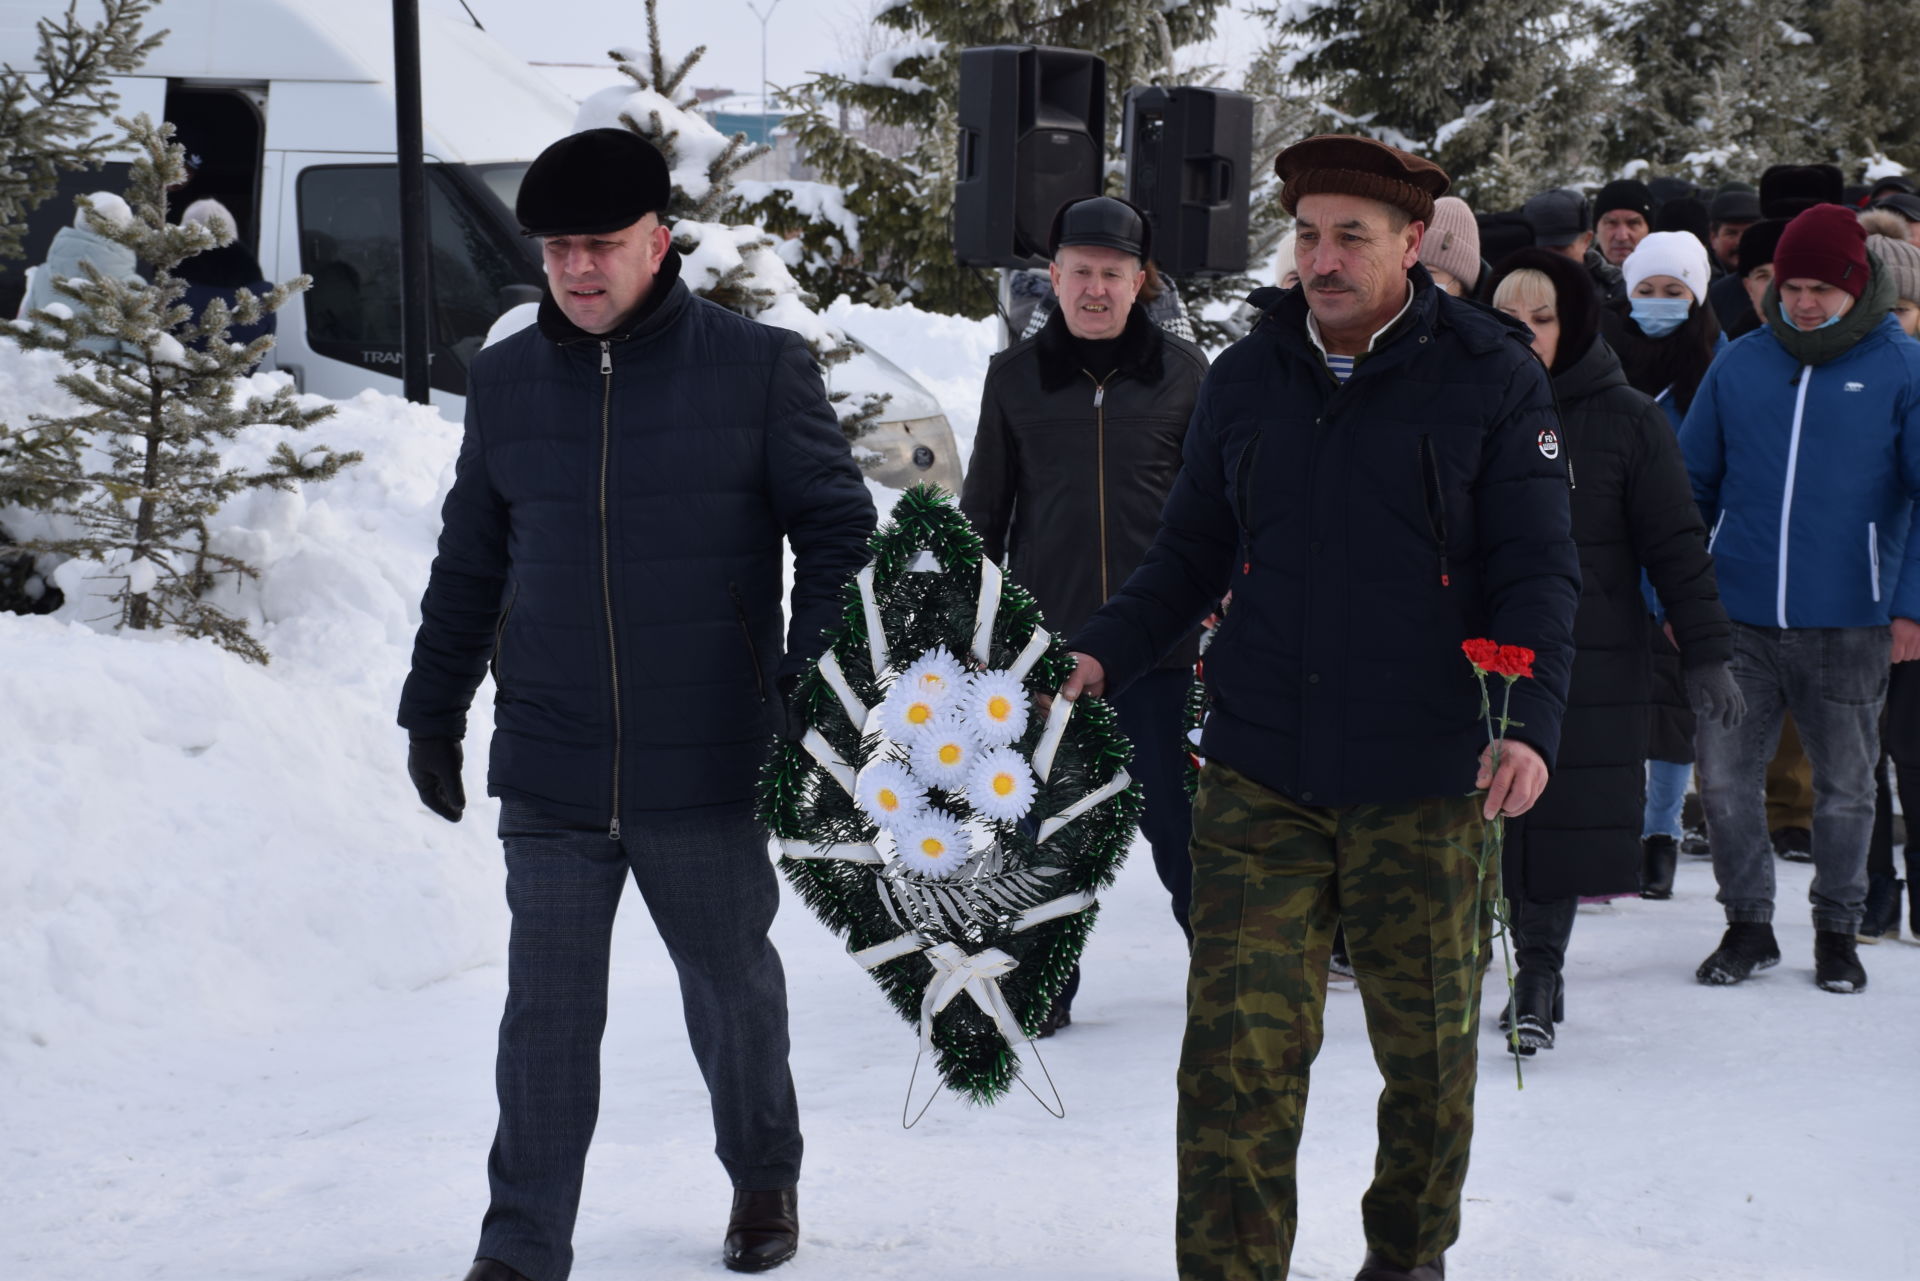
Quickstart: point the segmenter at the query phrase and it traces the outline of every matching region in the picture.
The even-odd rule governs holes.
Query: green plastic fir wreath
[[[872,541],[873,560],[846,589],[843,620],[827,633],[828,649],[802,676],[793,694],[809,728],[803,740],[780,743],[763,777],[759,812],[782,846],[781,869],[800,895],[872,975],[902,1018],[916,1026],[946,1085],[975,1103],[991,1103],[1021,1078],[1020,1045],[1037,1029],[1079,958],[1097,913],[1096,892],[1110,885],[1131,843],[1141,807],[1140,790],[1124,771],[1131,752],[1109,703],[1089,695],[1042,710],[1030,696],[1054,694],[1074,667],[1063,643],[1045,632],[1036,602],[984,557],[981,540],[943,490],[919,485],[904,494]]]

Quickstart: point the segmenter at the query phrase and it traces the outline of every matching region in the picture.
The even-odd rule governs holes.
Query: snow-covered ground
[[[53,618],[0,617],[0,1273],[24,1281],[306,1281],[461,1277],[476,1238],[492,1119],[491,1049],[504,983],[506,913],[483,767],[469,764],[467,819],[451,827],[421,808],[403,774],[403,735],[391,723],[458,430],[392,400],[363,396],[312,438],[369,452],[368,463],[302,495],[253,494],[223,513],[221,531],[267,571],[244,599],[276,661],[263,671],[193,642],[102,634],[79,603]],[[1627,902],[1583,914],[1576,932],[1561,1047],[1532,1061],[1523,1093],[1489,1032],[1464,1238],[1449,1259],[1455,1278],[1831,1281],[1920,1275],[1911,1163],[1920,1146],[1920,947],[1863,948],[1872,989],[1849,999],[1813,989],[1803,867],[1781,867],[1783,966],[1737,989],[1702,989],[1690,973],[1720,933],[1708,866],[1686,860],[1672,903]],[[794,1063],[808,1139],[801,1256],[780,1275],[852,1281],[1108,1281],[1171,1277],[1173,1075],[1183,1010],[1180,943],[1142,848],[1102,912],[1073,1026],[1043,1049],[1070,1112],[1059,1122],[1021,1093],[986,1111],[944,1097],[913,1131],[899,1126],[914,1037],[805,906],[790,900],[776,925],[794,1012]],[[580,1279],[714,1277],[727,1196],[669,965],[636,899],[618,926],[605,1100],[577,1240]],[[1371,1171],[1374,1073],[1355,994],[1334,992],[1302,1156],[1297,1278],[1350,1277],[1362,1251],[1357,1203]],[[940,397],[964,451],[970,441],[991,326],[838,304],[829,314],[875,343]],[[0,343],[0,413],[57,400],[35,387],[44,370]],[[468,740],[470,761],[484,759],[486,690]]]

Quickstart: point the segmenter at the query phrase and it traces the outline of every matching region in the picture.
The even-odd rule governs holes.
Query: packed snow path
[[[1720,932],[1707,863],[1683,860],[1675,900],[1583,911],[1576,929],[1561,1046],[1532,1060],[1522,1094],[1491,1030],[1484,1038],[1477,1135],[1463,1238],[1448,1262],[1458,1278],[1769,1278],[1775,1281],[1911,1276],[1920,1270],[1920,1232],[1905,1171],[1920,1139],[1912,1092],[1920,1046],[1920,949],[1901,942],[1862,949],[1872,988],[1855,998],[1812,987],[1805,868],[1781,867],[1783,965],[1736,989],[1700,988],[1691,970]],[[464,1273],[485,1201],[484,1161],[493,1121],[490,1054],[505,976],[497,961],[416,990],[292,1005],[251,1030],[118,1033],[6,1055],[0,1194],[4,1272],[21,1279],[249,1281],[457,1278]],[[795,1069],[808,1145],[801,1254],[781,1275],[853,1281],[1111,1281],[1171,1277],[1173,1077],[1182,1017],[1182,950],[1143,846],[1137,848],[1094,933],[1073,1026],[1043,1048],[1070,1115],[1056,1122],[1022,1093],[985,1112],[944,1096],[910,1133],[898,1123],[914,1037],[805,907],[789,897],[775,929],[791,985]],[[632,893],[618,925],[602,1112],[577,1237],[579,1280],[715,1276],[727,1198],[669,964]],[[1301,1161],[1302,1215],[1294,1275],[1307,1281],[1351,1276],[1363,1250],[1357,1204],[1371,1171],[1374,1073],[1354,992],[1332,991]],[[495,806],[479,802],[466,822],[490,826]],[[438,823],[422,810],[395,823]]]

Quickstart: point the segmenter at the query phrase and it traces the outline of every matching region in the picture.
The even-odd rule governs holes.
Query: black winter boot
[[[1374,1251],[1369,1250],[1360,1271],[1356,1274],[1355,1281],[1444,1281],[1445,1273],[1444,1253],[1427,1263],[1405,1268],[1392,1264]]]
[[[795,1257],[798,1236],[797,1188],[772,1190],[736,1190],[723,1249],[723,1262],[728,1269],[738,1272],[761,1272],[781,1265]]]
[[[1893,877],[1875,876],[1870,879],[1861,922],[1855,935],[1859,942],[1874,944],[1885,938],[1898,939],[1900,932],[1900,912],[1903,881]]]
[[[1859,960],[1854,935],[1849,932],[1816,931],[1815,944],[1816,985],[1824,990],[1839,993],[1857,993],[1866,990],[1867,976]]]
[[[1813,860],[1810,829],[1798,826],[1788,826],[1770,831],[1771,842],[1778,857],[1785,861],[1807,863]]]
[[[1520,969],[1516,977],[1513,995],[1513,1007],[1517,1012],[1518,1023],[1513,1036],[1509,1038],[1509,1049],[1523,1056],[1530,1056],[1540,1049],[1552,1049],[1555,1042],[1555,1025],[1564,1019],[1564,980],[1561,974],[1537,966]]]
[[[1771,968],[1779,963],[1781,955],[1770,923],[1730,922],[1718,948],[1696,969],[1698,982],[1709,985],[1732,985],[1743,981],[1757,971]]]
[[[1662,834],[1643,839],[1643,853],[1641,898],[1651,900],[1666,900],[1672,898],[1678,855],[1678,845],[1672,837]]]

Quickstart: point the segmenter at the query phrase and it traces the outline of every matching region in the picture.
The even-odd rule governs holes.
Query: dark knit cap
[[[1552,247],[1564,247],[1572,244],[1593,227],[1588,199],[1579,191],[1571,188],[1561,188],[1537,194],[1525,202],[1523,213],[1532,226],[1534,234],[1533,244]],[[1496,262],[1504,255],[1492,257]]]
[[[1079,245],[1110,247],[1135,255],[1144,264],[1151,256],[1151,227],[1143,212],[1131,203],[1114,197],[1096,196],[1072,199],[1062,204],[1053,218],[1049,236],[1049,257],[1057,256],[1061,247]]]
[[[516,198],[515,212],[524,235],[537,236],[601,234],[629,227],[648,214],[664,212],[671,196],[671,179],[664,156],[652,143],[627,129],[600,128],[569,135],[548,146],[527,169]]]
[[[1840,204],[1844,198],[1844,178],[1838,167],[1828,164],[1807,165],[1775,165],[1766,170],[1761,179],[1760,196],[1762,210],[1768,218],[1790,218],[1819,203]]]
[[[1636,180],[1620,179],[1609,183],[1602,187],[1591,204],[1595,227],[1604,215],[1611,211],[1624,210],[1639,213],[1651,226],[1654,214],[1654,201],[1651,193],[1646,185]]]
[[[1709,207],[1709,221],[1713,224],[1738,223],[1752,223],[1760,220],[1763,216],[1758,194],[1750,190],[1727,190],[1723,189],[1714,196]]]
[[[1788,224],[1786,219],[1766,219],[1751,225],[1742,233],[1736,255],[1738,274],[1743,278],[1761,267],[1773,263],[1779,239]]]
[[[1314,194],[1347,194],[1380,201],[1404,210],[1415,222],[1431,223],[1434,200],[1445,194],[1451,185],[1449,177],[1436,163],[1372,139],[1345,135],[1318,135],[1296,143],[1279,153],[1273,167],[1283,182],[1281,201],[1286,213],[1295,215],[1300,198]]]
[[[1866,289],[1870,272],[1865,232],[1854,213],[1839,205],[1819,204],[1794,217],[1783,231],[1774,256],[1775,280],[1816,279],[1840,289],[1858,300]]]
[[[1655,231],[1684,231],[1692,234],[1705,245],[1711,237],[1709,211],[1707,206],[1697,198],[1684,197],[1667,201],[1660,206],[1654,225]]]

